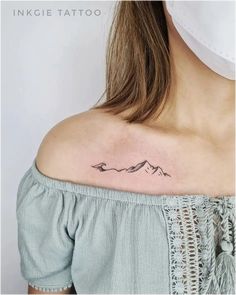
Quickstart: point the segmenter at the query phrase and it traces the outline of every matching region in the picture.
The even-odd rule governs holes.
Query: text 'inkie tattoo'
[[[146,160],[144,161],[139,163],[134,166],[130,166],[129,168],[115,169],[117,168],[105,168],[105,167],[107,164],[103,162],[102,162],[98,164],[90,166],[100,171],[101,172],[109,171],[113,170],[117,172],[121,172],[123,171],[128,173],[132,173],[142,170],[140,171],[144,171],[149,174],[156,174],[159,176],[166,176],[170,177],[172,176],[165,172],[164,172],[162,168],[160,166],[156,166],[156,167],[152,165]]]

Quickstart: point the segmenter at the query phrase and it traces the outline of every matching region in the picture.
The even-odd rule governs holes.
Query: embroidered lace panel
[[[169,257],[170,265],[169,269],[170,273],[170,288],[171,294],[198,294],[203,287],[204,280],[210,270],[209,258],[211,258],[211,246],[216,247],[217,241],[214,246],[209,244],[209,238],[208,227],[209,221],[207,212],[208,212],[210,204],[204,199],[200,197],[190,202],[188,198],[184,199],[181,206],[176,206],[176,201],[174,196],[169,204],[164,205],[164,214],[167,224],[167,233],[169,244]]]

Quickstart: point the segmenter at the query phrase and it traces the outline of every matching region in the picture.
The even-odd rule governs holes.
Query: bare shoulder
[[[38,169],[44,174],[50,177],[64,180],[68,180],[78,182],[85,181],[85,178],[88,172],[89,163],[93,163],[97,160],[97,155],[107,155],[113,151],[117,146],[118,139],[126,136],[124,132],[126,123],[117,117],[99,110],[89,110],[69,117],[61,121],[51,128],[44,137],[39,147],[36,158],[36,164]]]
[[[49,177],[60,180],[76,183],[123,190],[151,193],[159,193],[169,191],[172,177],[160,177],[157,182],[158,173],[154,174],[156,177],[152,177],[151,169],[159,167],[164,171],[161,175],[168,174],[172,175],[172,165],[168,159],[168,156],[172,151],[165,152],[163,146],[165,146],[164,141],[159,132],[149,132],[145,126],[138,124],[130,124],[123,120],[123,115],[113,115],[101,110],[88,110],[88,111],[72,116],[63,120],[50,129],[43,139],[39,147],[36,159],[36,165],[40,172]],[[128,173],[131,171],[136,173]],[[173,188],[173,180],[171,184]]]

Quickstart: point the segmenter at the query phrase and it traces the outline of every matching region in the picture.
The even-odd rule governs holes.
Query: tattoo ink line
[[[160,176],[166,176],[170,177],[172,176],[165,172],[164,172],[162,168],[160,166],[156,166],[156,167],[152,165],[146,160],[144,161],[139,163],[134,166],[130,166],[129,168],[115,169],[117,168],[105,168],[106,165],[108,165],[104,162],[94,165],[90,166],[102,172],[114,170],[114,171],[119,172],[125,171],[128,173],[133,173],[139,171],[140,169],[145,171],[146,173],[151,174],[155,174],[155,173]]]

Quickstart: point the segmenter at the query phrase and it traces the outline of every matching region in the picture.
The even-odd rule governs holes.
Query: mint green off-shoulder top
[[[69,287],[73,284],[77,293],[134,294],[138,293],[173,294],[235,294],[235,197],[231,196],[212,197],[205,195],[155,195],[131,192],[80,184],[59,180],[46,176],[39,171],[34,158],[33,163],[23,176],[18,186],[16,211],[18,231],[18,247],[20,255],[20,265],[22,275],[28,284],[39,290],[52,292],[60,291]]]

